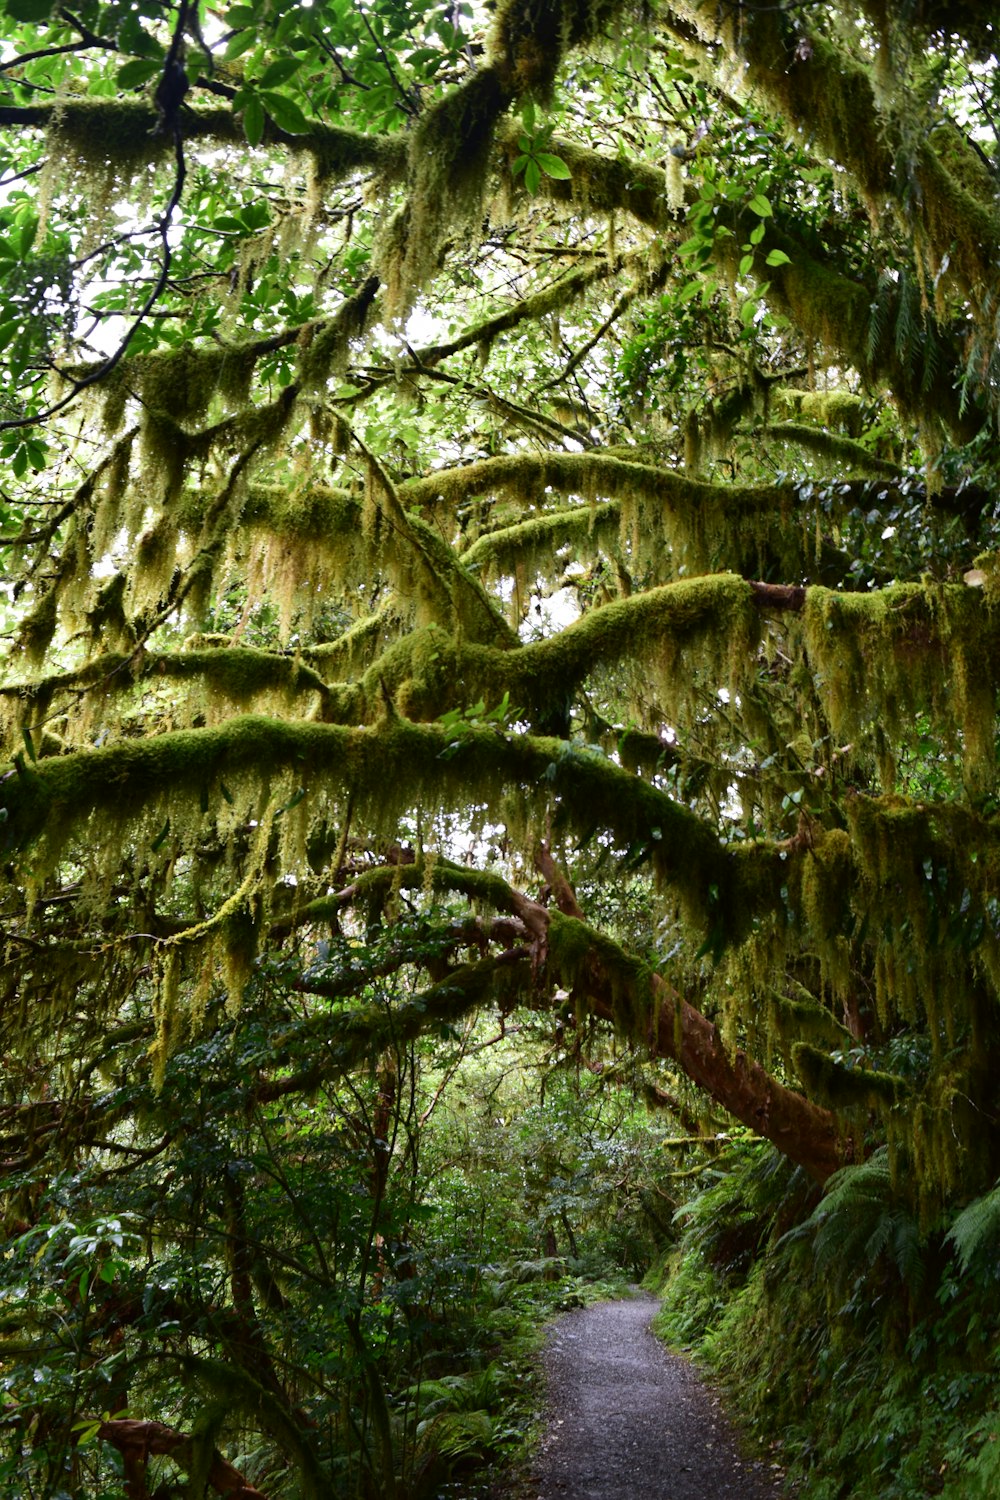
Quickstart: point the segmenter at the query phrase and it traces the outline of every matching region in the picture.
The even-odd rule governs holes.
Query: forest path
[[[533,1500],[774,1500],[782,1492],[764,1465],[743,1460],[719,1402],[686,1360],[668,1353],[648,1328],[658,1303],[654,1297],[641,1293],[632,1299],[598,1304],[562,1315],[553,1327],[542,1359],[547,1388],[548,1428],[533,1465],[526,1493]]]

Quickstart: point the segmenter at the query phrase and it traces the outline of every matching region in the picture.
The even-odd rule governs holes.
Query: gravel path
[[[719,1403],[685,1360],[669,1354],[648,1329],[657,1301],[643,1293],[632,1300],[605,1303],[564,1314],[553,1327],[543,1358],[549,1426],[530,1476],[528,1494],[536,1500],[731,1500],[775,1500],[781,1491],[765,1466],[742,1459]]]

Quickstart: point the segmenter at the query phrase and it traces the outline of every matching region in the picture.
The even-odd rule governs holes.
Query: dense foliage
[[[488,1294],[514,1262],[640,1269],[670,1230],[669,1160],[637,1127],[635,1100],[656,1104],[680,1153],[739,1124],[777,1149],[804,1185],[792,1209],[825,1255],[817,1194],[883,1191],[892,1207],[871,1258],[912,1256],[940,1306],[949,1264],[995,1236],[1000,1145],[994,1081],[1000,1050],[1000,838],[996,714],[1000,667],[1000,91],[989,7],[913,0],[801,4],[520,0],[467,4],[7,0],[0,22],[0,555],[5,662],[0,687],[0,1139],[7,1301],[0,1324],[7,1476],[27,1494],[148,1495],[160,1462],[168,1491],[285,1495],[436,1492],[454,1460],[494,1445]],[[534,1081],[463,1140],[461,1099],[480,1088],[466,1062],[486,1051]],[[926,1313],[893,1297],[903,1346]]]

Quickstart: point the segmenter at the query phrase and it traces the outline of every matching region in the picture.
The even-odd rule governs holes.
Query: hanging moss
[[[859,396],[849,391],[840,389],[820,391],[799,390],[789,387],[780,387],[772,396],[773,408],[777,414],[801,417],[822,427],[838,429],[849,437],[857,438],[863,430],[867,403]]]
[[[24,653],[30,665],[40,665],[44,660],[58,625],[58,589],[50,587],[45,591],[31,610],[23,617],[18,629],[15,649]]]
[[[907,1081],[897,1075],[861,1068],[851,1068],[835,1060],[824,1051],[806,1042],[800,1042],[793,1047],[794,1066],[810,1097],[826,1107],[839,1111],[868,1108],[892,1107],[906,1103],[911,1091]]]
[[[778,441],[802,448],[813,454],[841,465],[854,475],[871,475],[898,478],[902,469],[899,464],[873,454],[860,442],[836,435],[824,429],[797,422],[775,422],[769,424],[762,435],[768,442]]]
[[[318,323],[308,325],[300,337],[299,374],[304,390],[323,388],[329,378],[344,371],[349,357],[351,341],[362,337],[373,314],[373,304],[380,284],[377,277],[372,276],[350,297],[346,298],[334,314]]]
[[[166,414],[173,422],[184,423],[202,419],[216,395],[234,410],[245,405],[259,352],[256,346],[197,346],[185,343],[175,348],[133,356],[121,361],[101,383],[100,391],[109,408],[105,415],[105,426],[112,431],[119,425],[125,399],[135,395],[152,414]],[[84,379],[93,370],[82,366],[77,374]]]
[[[547,489],[579,495],[589,503],[608,497],[618,498],[623,533],[636,559],[655,569],[659,582],[679,572],[700,573],[727,567],[751,576],[772,573],[795,576],[803,570],[803,558],[816,550],[809,526],[813,512],[804,514],[796,485],[712,485],[654,465],[609,457],[602,452],[574,453],[549,452],[539,457],[525,454],[491,459],[444,471],[400,486],[401,495],[424,508],[451,510],[474,495],[491,494],[507,496],[525,506],[542,504]]]
[[[69,158],[89,167],[113,165],[116,171],[123,165],[134,167],[172,151],[172,142],[155,134],[156,112],[145,100],[130,98],[109,99],[74,96],[60,99],[50,109],[47,120],[50,148],[61,159]]]
[[[510,101],[494,68],[488,66],[476,72],[424,111],[411,137],[408,174],[409,194],[405,206],[388,225],[377,255],[387,287],[387,312],[394,318],[405,316],[420,288],[437,269],[440,252],[447,236],[462,231],[481,205],[497,117]]]
[[[814,949],[819,957],[823,981],[842,999],[849,995],[854,979],[850,943],[847,935],[853,926],[852,894],[856,883],[853,852],[849,835],[842,829],[813,830],[808,848],[799,862],[799,888],[805,940]]]
[[[579,505],[556,510],[517,524],[489,530],[461,554],[462,565],[470,571],[482,573],[487,581],[495,581],[521,568],[528,580],[537,575],[548,577],[552,575],[559,550],[569,545],[577,562],[595,558],[603,551],[616,554],[621,521],[621,508],[617,502],[611,501],[598,505]]]
[[[959,586],[897,585],[867,594],[844,594],[817,588],[808,589],[804,619],[807,647],[836,736],[851,739],[878,724],[890,738],[898,738],[919,710],[931,711],[947,739],[961,741],[967,786],[978,795],[995,785],[994,725],[1000,669],[995,670],[1000,634],[978,591]]]
[[[545,102],[550,96],[562,57],[566,51],[598,37],[616,12],[621,10],[620,0],[502,0],[496,10],[487,53],[499,73],[505,91],[513,97],[526,96]]]
[[[816,1048],[848,1050],[854,1043],[852,1035],[836,1018],[828,1007],[821,1004],[801,986],[796,986],[791,994],[774,993],[772,997],[772,1022],[780,1038],[790,1044],[805,1042]]]

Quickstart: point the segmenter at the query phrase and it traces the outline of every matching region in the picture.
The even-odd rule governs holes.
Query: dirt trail
[[[558,1320],[550,1335],[543,1360],[548,1394],[548,1430],[532,1469],[527,1494],[538,1500],[736,1500],[775,1500],[782,1492],[765,1466],[742,1459],[718,1401],[685,1360],[669,1354],[648,1329],[657,1299],[642,1293],[631,1300],[600,1304],[568,1313]]]

